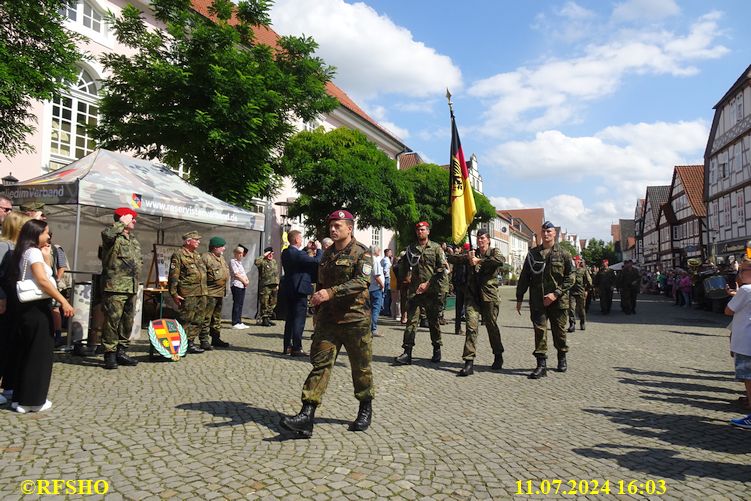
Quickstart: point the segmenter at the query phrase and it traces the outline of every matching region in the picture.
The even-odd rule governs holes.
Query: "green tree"
[[[473,194],[477,211],[476,212],[474,219],[470,225],[469,229],[472,230],[476,229],[480,223],[486,223],[498,217],[495,207],[490,202],[488,198],[483,194],[474,190],[473,187]]]
[[[280,37],[277,48],[254,42],[253,27],[270,25],[267,0],[241,1],[236,7],[228,0],[214,0],[210,9],[214,22],[191,10],[191,0],[152,0],[155,18],[165,24],[166,30],[149,30],[139,10],[131,5],[124,8],[120,16],[111,19],[117,40],[136,52],[131,56],[111,53],[102,57],[103,64],[112,74],[106,81],[100,105],[101,120],[93,136],[106,148],[131,151],[142,157],[161,160],[173,166],[181,165],[190,171],[190,180],[200,188],[226,201],[246,206],[254,196],[269,195],[279,186],[279,153],[294,132],[296,118],[307,121],[336,107],[337,102],[325,92],[334,70],[313,54],[317,46],[313,39],[304,37]]]
[[[576,255],[578,255],[578,253],[574,246],[569,241],[565,241],[565,240],[560,242],[560,246],[571,254],[572,257]]]
[[[345,128],[341,128],[326,132],[320,128],[310,132],[301,132],[292,137],[286,146],[281,160],[282,172],[291,177],[299,196],[289,211],[292,216],[305,216],[307,230],[320,239],[327,235],[326,216],[336,209],[344,208],[356,215],[358,227],[380,227],[397,229],[401,221],[416,219],[414,200],[408,188],[400,183],[395,163],[361,132]]]
[[[612,242],[606,243],[602,240],[594,239],[590,239],[587,244],[586,248],[582,252],[582,256],[587,263],[595,265],[599,265],[603,259],[608,259],[611,264],[615,263],[616,256],[614,246]]]
[[[416,206],[416,218],[405,219],[400,222],[398,233],[400,247],[405,247],[415,239],[414,226],[417,222],[425,220],[431,224],[430,238],[435,241],[449,241],[451,237],[451,222],[449,208],[449,172],[437,165],[425,163],[398,173],[401,181],[413,195]]]
[[[64,17],[58,12],[67,1],[61,0],[8,0],[0,2],[0,153],[9,158],[19,153],[33,151],[34,147],[26,141],[27,136],[35,130],[36,117],[29,112],[33,100],[48,100],[68,87],[68,82],[75,77],[75,63],[84,57],[76,47],[77,36],[63,28]]]

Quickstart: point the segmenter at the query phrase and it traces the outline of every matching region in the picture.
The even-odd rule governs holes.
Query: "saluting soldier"
[[[255,265],[258,269],[259,279],[259,294],[261,326],[274,326],[275,324],[271,320],[277,301],[279,282],[279,276],[278,265],[274,257],[273,248],[269,246],[264,249],[264,254],[255,260]]]
[[[477,251],[471,250],[466,254],[454,255],[447,256],[448,262],[456,265],[467,264],[468,275],[464,286],[465,290],[464,298],[466,309],[466,317],[467,327],[463,354],[464,366],[458,375],[463,377],[473,374],[473,364],[476,354],[476,344],[479,327],[479,321],[481,317],[487,331],[494,357],[494,361],[491,368],[495,370],[503,369],[503,347],[500,330],[497,323],[497,318],[499,313],[500,285],[498,278],[498,270],[506,262],[499,249],[490,247],[490,240],[487,230],[481,229],[477,233]],[[456,314],[460,317],[461,313],[458,309]]]
[[[104,368],[109,369],[117,369],[118,365],[135,366],[138,362],[126,354],[133,326],[139,281],[143,263],[140,244],[132,233],[135,226],[137,214],[131,208],[124,207],[114,210],[114,223],[101,232],[102,246],[101,252],[102,268],[101,280],[103,297],[102,306],[105,318],[102,330],[102,341],[104,349]]]
[[[182,236],[184,245],[172,255],[168,280],[169,292],[178,307],[178,320],[183,327],[188,339],[188,346],[187,353],[194,354],[203,353],[205,349],[211,349],[208,337],[201,332],[203,323],[208,291],[207,286],[207,270],[199,252],[197,252],[202,237],[197,231],[190,231]],[[200,336],[200,347],[195,345],[196,336]]]
[[[516,289],[517,302],[516,309],[521,316],[521,308],[525,293],[530,290],[529,298],[530,314],[535,333],[535,347],[534,354],[537,360],[537,366],[529,376],[530,379],[537,379],[547,375],[547,325],[549,319],[555,348],[558,353],[558,370],[564,373],[567,369],[566,354],[568,350],[566,339],[566,322],[568,314],[569,292],[574,283],[575,277],[572,256],[556,242],[556,228],[549,220],[542,225],[542,244],[529,250]]]
[[[396,365],[408,365],[412,363],[412,352],[415,341],[415,335],[420,316],[420,308],[425,308],[433,350],[432,362],[440,362],[442,341],[439,321],[440,305],[440,297],[445,276],[446,260],[444,253],[439,244],[429,240],[430,227],[428,223],[423,221],[416,224],[416,230],[417,242],[412,244],[408,247],[405,255],[399,265],[402,269],[400,274],[408,284],[407,291],[407,323],[403,338],[403,353],[394,359]]]
[[[202,349],[210,350],[214,347],[223,348],[229,347],[229,343],[221,339],[221,318],[223,299],[226,294],[229,280],[229,268],[223,256],[226,246],[226,242],[224,238],[217,236],[210,238],[208,251],[201,256],[207,271],[207,292],[205,312],[200,339],[206,339],[209,335],[212,341],[206,347],[202,341]]]
[[[350,364],[355,396],[360,403],[357,417],[350,427],[350,431],[365,431],[371,423],[374,392],[371,364],[372,360],[372,337],[370,327],[369,285],[372,266],[372,256],[366,246],[356,241],[352,235],[354,220],[352,214],[344,210],[337,210],[328,216],[329,232],[334,242],[323,254],[318,271],[318,290],[311,297],[312,306],[318,306],[310,356],[313,367],[303,386],[301,412],[294,416],[282,418],[280,425],[300,437],[308,438],[312,436],[315,411],[325,393],[336,358],[342,346],[346,349]]]
[[[570,293],[569,316],[569,327],[568,332],[574,332],[576,316],[578,316],[580,323],[580,329],[585,331],[586,319],[586,312],[585,303],[592,285],[591,277],[583,259],[578,255],[573,257],[575,264],[575,282]]]
[[[608,259],[602,259],[602,266],[595,276],[594,285],[599,290],[599,299],[601,312],[604,314],[609,314],[612,304],[613,291],[616,281],[616,276],[614,271],[609,268],[609,263]]]

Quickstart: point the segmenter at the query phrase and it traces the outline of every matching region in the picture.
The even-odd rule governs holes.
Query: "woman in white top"
[[[245,254],[245,248],[239,245],[233,252],[234,256],[230,263],[231,281],[231,290],[233,299],[232,314],[232,329],[244,329],[248,328],[241,320],[246,289],[249,283],[247,275],[242,263],[242,259]]]
[[[15,280],[31,279],[47,297],[24,303],[19,303],[18,322],[13,344],[16,381],[12,400],[14,409],[19,413],[48,410],[53,405],[47,398],[51,378],[54,346],[54,338],[51,311],[51,302],[53,298],[60,303],[65,317],[73,316],[73,308],[57,289],[51,269],[46,263],[42,251],[49,246],[49,233],[47,223],[39,220],[29,220],[22,228],[14,251],[11,272],[16,273]]]

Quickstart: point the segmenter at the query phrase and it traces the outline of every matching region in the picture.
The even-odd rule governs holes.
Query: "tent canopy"
[[[157,216],[201,223],[260,231],[264,231],[264,215],[247,211],[227,203],[200,190],[183,179],[169,168],[120,153],[99,149],[59,170],[22,182],[17,185],[3,187],[1,191],[18,205],[30,200],[43,202],[47,205],[65,205],[74,204],[104,208],[131,207],[140,214]]]

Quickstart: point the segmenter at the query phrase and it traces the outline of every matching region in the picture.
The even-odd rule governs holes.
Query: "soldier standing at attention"
[[[223,348],[229,347],[229,343],[221,339],[221,315],[224,297],[227,291],[227,284],[229,280],[229,268],[223,256],[226,244],[225,239],[215,236],[209,240],[209,251],[202,255],[202,259],[207,271],[207,289],[206,306],[200,339],[206,339],[210,334],[211,342],[206,347],[202,341],[202,349],[210,350],[214,347]]]
[[[415,341],[415,336],[420,314],[420,308],[425,308],[433,347],[433,354],[431,361],[436,363],[441,361],[441,334],[439,322],[441,288],[445,275],[446,258],[439,244],[428,239],[430,231],[428,222],[418,222],[416,226],[417,242],[410,245],[399,265],[402,269],[400,273],[407,285],[407,323],[403,338],[403,353],[394,359],[394,364],[399,365],[408,365],[412,363],[412,352]]]
[[[477,251],[471,250],[466,254],[448,256],[449,262],[456,265],[466,263],[468,274],[466,279],[464,299],[466,307],[467,328],[463,354],[464,366],[458,375],[463,377],[473,374],[473,364],[476,354],[476,344],[479,327],[479,321],[481,317],[487,330],[494,357],[492,369],[497,370],[502,369],[504,348],[502,344],[500,330],[497,324],[497,318],[499,313],[500,285],[498,278],[498,269],[506,262],[499,249],[490,248],[490,241],[487,230],[481,229],[477,233]]]
[[[568,350],[566,342],[566,322],[568,314],[568,294],[574,283],[575,275],[571,255],[556,242],[556,228],[549,220],[542,225],[542,244],[529,250],[516,289],[517,302],[516,309],[521,316],[521,308],[525,293],[529,290],[530,313],[535,333],[535,347],[534,354],[537,360],[537,366],[529,376],[530,379],[538,379],[547,375],[546,365],[547,357],[547,323],[550,319],[553,341],[558,353],[558,370],[564,373],[567,369],[566,354]]]
[[[279,282],[279,276],[278,265],[274,257],[273,247],[266,247],[262,256],[256,258],[255,265],[258,269],[259,279],[259,294],[261,326],[273,326],[276,324],[270,320],[276,305]]]
[[[201,235],[195,231],[191,231],[183,235],[183,247],[174,253],[171,258],[168,285],[169,292],[179,309],[178,314],[178,320],[184,329],[188,340],[188,346],[187,353],[194,354],[203,353],[205,349],[212,349],[207,337],[201,333],[206,306],[207,294],[207,269],[197,250],[200,245]],[[195,338],[201,335],[200,347],[195,345]]]
[[[574,332],[576,316],[578,316],[580,323],[580,329],[585,331],[586,317],[585,304],[588,293],[592,286],[592,282],[591,277],[581,257],[577,255],[573,257],[575,264],[575,283],[570,292],[569,317],[569,327],[568,332]]]
[[[615,272],[609,268],[609,261],[606,259],[602,259],[602,266],[595,276],[594,282],[594,286],[598,288],[599,294],[600,309],[603,314],[609,314],[612,304],[613,290],[616,280]]]
[[[350,431],[365,431],[371,423],[372,411],[371,402],[374,396],[373,380],[371,367],[372,357],[372,337],[370,329],[371,314],[368,304],[368,290],[372,266],[372,257],[367,247],[356,241],[352,235],[354,220],[352,214],[344,210],[337,210],[328,216],[329,231],[334,243],[324,253],[319,266],[318,275],[319,288],[311,297],[311,304],[317,307],[310,357],[313,367],[304,384],[302,392],[302,409],[298,415],[282,418],[280,425],[300,437],[308,438],[312,436],[315,411],[325,393],[338,353],[343,345],[346,350],[350,363],[355,396],[360,403],[357,417],[350,427]]]
[[[138,362],[126,354],[133,326],[135,311],[135,304],[143,261],[140,244],[132,233],[136,222],[136,212],[129,208],[125,207],[114,210],[114,224],[101,232],[102,244],[102,273],[101,280],[103,295],[102,301],[105,320],[102,329],[105,369],[117,369],[118,365],[135,366]]]

